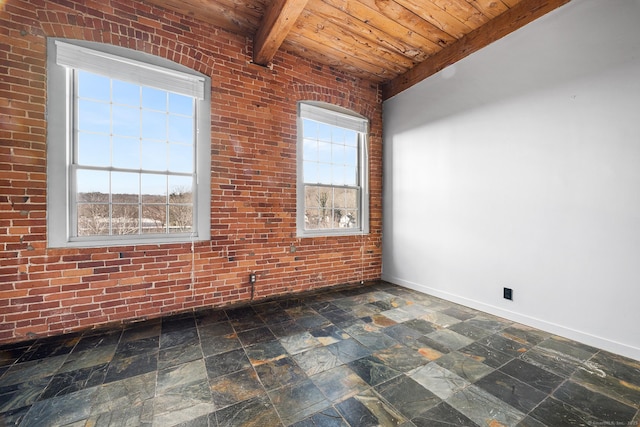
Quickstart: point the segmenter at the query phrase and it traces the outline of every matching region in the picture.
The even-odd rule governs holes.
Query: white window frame
[[[49,38],[47,44],[47,223],[48,247],[91,247],[188,242],[210,239],[210,199],[211,149],[210,124],[211,82],[209,77],[169,60],[130,49],[99,43],[65,39]],[[72,176],[73,163],[74,131],[73,106],[74,102],[73,73],[79,69],[129,82],[194,97],[196,101],[195,164],[193,204],[194,217],[192,233],[182,233],[91,236],[75,236],[72,231],[72,219],[75,209],[72,203],[75,186]]]
[[[369,183],[368,136],[369,122],[367,118],[347,109],[328,103],[316,101],[299,101],[297,111],[297,213],[296,217],[298,237],[340,236],[351,235],[361,235],[369,233]],[[359,135],[358,154],[358,185],[360,192],[358,212],[359,216],[358,221],[359,227],[349,228],[314,229],[305,229],[305,184],[318,185],[317,183],[304,183],[304,144],[303,119],[309,119],[323,123],[356,131]],[[328,188],[343,188],[339,186],[329,185]]]

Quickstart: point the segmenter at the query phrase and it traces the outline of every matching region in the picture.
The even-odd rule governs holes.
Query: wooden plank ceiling
[[[283,49],[352,74],[383,85],[383,97],[387,99],[485,46],[570,1],[566,0],[146,0],[151,3],[189,15],[244,36],[253,37],[254,63],[267,66]]]

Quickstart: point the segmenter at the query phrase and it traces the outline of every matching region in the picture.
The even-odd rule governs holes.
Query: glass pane
[[[347,201],[347,195],[350,190],[351,189],[341,188],[338,188],[334,189],[334,207],[345,210],[348,206]]]
[[[78,102],[78,130],[83,131],[110,134],[110,105],[106,103],[94,102],[81,99]]]
[[[341,165],[345,164],[346,157],[345,156],[345,146],[340,144],[333,144],[332,151],[332,163]]]
[[[148,205],[143,203],[142,208],[142,218],[141,229],[142,233],[166,233],[166,204],[158,205],[152,204]]]
[[[345,140],[346,134],[346,129],[338,127],[333,127],[332,132],[332,140],[334,143],[343,144]]]
[[[344,189],[344,202],[343,206],[347,208],[350,211],[358,209],[359,205],[359,201],[360,189]]]
[[[324,123],[319,123],[319,125],[318,138],[322,141],[330,142],[332,139],[331,140],[332,134],[332,126]]]
[[[319,142],[318,145],[318,161],[322,162],[329,163],[332,161],[332,144],[331,144],[327,142]]]
[[[142,110],[142,138],[147,139],[153,139],[165,141],[167,137],[167,117],[166,113],[146,110]]]
[[[117,80],[112,80],[112,99],[114,103],[119,104],[138,107],[140,106],[140,86],[126,82],[121,81]]]
[[[139,206],[136,204],[112,204],[112,234],[116,235],[131,234],[139,234]]]
[[[193,115],[193,98],[187,96],[171,93],[169,93],[169,111],[172,113],[191,116]]]
[[[318,148],[317,141],[308,139],[304,139],[303,144],[303,154],[304,160],[309,161],[318,161]]]
[[[110,99],[110,79],[106,77],[80,70],[78,73],[78,95],[80,98],[84,98],[108,102]]]
[[[344,164],[348,165],[349,166],[357,166],[358,164],[358,154],[357,147],[346,146],[345,149]]]
[[[192,205],[169,205],[169,232],[192,232],[193,216],[193,212]]]
[[[76,178],[77,198],[78,202],[109,202],[109,172],[105,171],[83,170],[81,169],[76,172]]]
[[[316,229],[320,228],[320,224],[321,220],[320,213],[318,209],[305,209],[305,229]]]
[[[167,107],[167,92],[153,88],[142,86],[142,107],[144,108],[163,111],[166,111]]]
[[[194,138],[194,121],[192,117],[185,117],[173,115],[169,115],[169,140],[172,142],[177,142],[187,144],[193,144]]]
[[[140,169],[140,143],[139,139],[133,138],[129,138],[113,137],[112,141],[113,143],[113,158],[112,162],[114,167],[136,169]]]
[[[169,170],[173,172],[192,173],[194,166],[193,151],[192,146],[177,144],[169,144]]]
[[[112,172],[111,179],[111,183],[112,203],[138,203],[140,190],[139,187],[140,175],[136,173],[116,172]]]
[[[171,176],[169,178],[169,203],[191,203],[193,199],[192,194],[193,189],[192,186],[193,179],[191,177]]]
[[[78,236],[109,235],[109,204],[87,203],[82,203],[77,205],[77,229],[76,231]]]
[[[358,133],[354,131],[350,130],[345,130],[345,145],[356,147],[358,146]]]
[[[332,179],[331,183],[335,185],[345,185],[345,170],[344,166],[340,166],[334,165],[332,169]]]
[[[167,143],[162,143],[143,140],[142,143],[142,169],[164,171],[168,170],[167,153]]]
[[[323,163],[319,163],[321,164],[318,164],[318,177],[317,182],[320,183],[328,184],[332,184],[332,168],[330,164]]]
[[[113,105],[113,134],[119,136],[140,137],[140,108],[135,108],[116,105]]]
[[[314,139],[318,139],[319,127],[319,123],[311,120],[305,119],[303,121],[303,132],[304,138]]]
[[[344,170],[344,180],[345,178],[344,184],[347,185],[354,186],[358,185],[358,172],[356,167],[345,167]]]
[[[141,187],[142,203],[151,203],[166,204],[167,200],[166,194],[167,182],[167,177],[163,175],[149,174],[141,174]]]
[[[111,157],[110,152],[109,135],[91,134],[80,132],[78,135],[77,158],[78,165],[97,166],[109,166]]]
[[[319,183],[318,172],[318,164],[314,162],[307,162],[305,161],[303,165],[304,170],[303,179],[305,183]]]

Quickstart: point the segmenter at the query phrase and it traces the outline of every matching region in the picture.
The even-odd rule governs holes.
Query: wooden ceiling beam
[[[383,100],[388,99],[460,60],[542,16],[569,2],[571,0],[523,0],[511,8],[501,14],[484,25],[469,33],[398,77],[394,78],[383,86]]]
[[[286,37],[307,4],[308,0],[274,0],[270,5],[265,14],[256,34],[254,41],[253,59],[254,63],[265,66],[270,63]]]

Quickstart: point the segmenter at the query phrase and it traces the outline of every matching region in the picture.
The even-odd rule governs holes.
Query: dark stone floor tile
[[[38,400],[42,400],[71,393],[88,388],[100,385],[104,382],[109,364],[104,364],[96,366],[68,372],[57,374],[53,377]]]
[[[472,325],[466,322],[461,322],[456,324],[449,327],[448,329],[473,340],[478,340],[485,337],[490,336],[491,332]]]
[[[185,331],[196,328],[196,322],[195,317],[193,313],[187,313],[178,315],[166,317],[163,318],[161,324],[161,333],[165,334],[178,331]]]
[[[475,385],[481,388],[524,413],[527,413],[539,404],[543,400],[547,397],[547,394],[503,373],[499,371],[493,371],[476,382]]]
[[[546,332],[535,329],[524,325],[515,324],[500,332],[504,337],[520,343],[527,343],[532,346],[537,345],[551,336],[551,334]]]
[[[313,315],[301,317],[296,319],[296,323],[301,327],[308,331],[316,329],[319,329],[331,326],[331,322],[321,315],[317,314],[313,314]]]
[[[399,323],[387,317],[382,313],[378,314],[371,316],[364,317],[360,319],[367,323],[371,323],[371,324],[381,328],[390,327]]]
[[[592,357],[598,350],[595,348],[572,340],[556,336],[552,336],[552,337],[540,343],[537,347],[545,349],[568,356],[568,357],[582,361],[586,361]]]
[[[245,349],[245,351],[252,365],[257,366],[265,363],[283,358],[287,355],[285,348],[276,340],[253,345]]]
[[[452,352],[437,359],[435,363],[451,371],[470,382],[473,383],[493,371],[493,369],[488,366],[458,352]]]
[[[234,320],[253,317],[257,314],[252,306],[241,306],[232,308],[224,310],[229,319]]]
[[[439,327],[425,320],[421,319],[413,319],[402,323],[406,326],[418,332],[423,335],[425,335],[436,331]]]
[[[15,411],[23,407],[28,407],[37,401],[51,380],[51,376],[33,379],[25,378],[24,382],[19,383],[6,386],[0,388],[0,420],[4,417],[3,413],[10,411]]]
[[[198,330],[201,337],[205,337],[209,338],[219,336],[229,335],[235,332],[230,322],[226,321],[222,321],[215,323],[209,323],[203,324],[198,326]]]
[[[266,325],[272,325],[276,324],[290,321],[295,320],[285,311],[281,309],[279,311],[267,313],[260,313],[260,317]]]
[[[309,306],[303,304],[295,307],[289,308],[285,310],[289,315],[293,319],[297,321],[299,319],[305,317],[319,315],[314,309]]]
[[[351,338],[350,335],[345,332],[334,325],[330,325],[319,329],[312,330],[310,331],[311,335],[315,337],[321,344],[325,346],[344,340]]]
[[[109,365],[107,373],[104,382],[108,383],[121,380],[155,371],[157,369],[158,355],[157,353],[145,353],[143,354],[123,359],[113,360]]]
[[[97,391],[97,387],[79,391],[50,399],[40,401],[33,404],[28,412],[23,419],[21,425],[30,426],[62,426],[86,419],[89,415],[92,401]]]
[[[368,384],[374,386],[387,381],[400,375],[403,373],[388,366],[381,360],[373,356],[368,356],[351,362],[347,365]]]
[[[620,402],[599,393],[594,392],[571,381],[567,381],[556,390],[553,394],[555,398],[566,403],[591,416],[614,423],[614,425],[628,425],[635,415],[638,408],[633,408]]]
[[[493,395],[474,385],[470,385],[456,393],[445,401],[445,402],[478,425],[497,426],[513,426],[519,423],[526,415]]]
[[[188,344],[180,345],[160,350],[158,356],[158,368],[159,370],[178,365],[198,359],[202,358],[203,354],[199,342]]]
[[[219,427],[257,427],[261,426],[268,427],[272,427],[283,426],[273,406],[266,395],[264,395],[244,401],[217,411],[216,416]]]
[[[250,346],[254,344],[262,343],[270,341],[273,341],[277,339],[275,336],[267,326],[263,326],[254,329],[238,332],[238,337],[244,346]]]
[[[478,343],[513,357],[517,357],[527,352],[531,347],[529,344],[517,342],[509,339],[500,334],[495,334],[479,340]]]
[[[194,327],[188,329],[171,331],[169,332],[162,332],[160,336],[160,349],[165,349],[170,347],[174,347],[180,345],[184,345],[199,344],[199,337],[197,329]]]
[[[453,305],[441,311],[448,315],[456,318],[462,321],[465,321],[475,317],[478,315],[478,312],[474,310],[458,307],[460,306],[453,306]]]
[[[403,343],[412,340],[416,340],[422,337],[423,335],[422,333],[411,328],[403,324],[398,324],[393,326],[382,329],[382,332],[391,337],[397,341]]]
[[[343,364],[336,354],[332,353],[327,347],[319,347],[292,356],[300,368],[304,370],[307,375],[311,376]]]
[[[523,420],[518,423],[516,427],[548,427],[547,425],[535,419],[530,416],[526,416]]]
[[[373,352],[382,350],[399,344],[397,341],[385,334],[376,332],[368,332],[356,335],[353,335],[354,339],[355,339]]]
[[[215,406],[220,409],[265,394],[265,390],[260,382],[254,368],[248,368],[228,375],[215,378],[210,381],[211,387],[211,393]]]
[[[401,344],[397,345],[380,350],[373,353],[374,356],[390,367],[401,372],[406,372],[423,365],[427,364],[430,360],[424,357],[414,350]]]
[[[298,334],[285,337],[280,339],[280,342],[283,346],[290,354],[294,355],[311,349],[322,345],[320,342],[308,332],[303,332]]]
[[[251,366],[250,362],[243,349],[234,350],[208,357],[205,358],[205,362],[208,376],[212,379],[238,371],[247,368]]]
[[[443,400],[447,399],[454,394],[470,385],[469,382],[455,373],[435,363],[430,363],[413,370],[406,374],[419,384]]]
[[[19,426],[31,408],[31,406],[22,406],[22,407],[4,412],[0,412],[0,425],[7,426]]]
[[[221,322],[228,321],[228,318],[224,310],[225,309],[207,308],[197,310],[194,314],[195,321],[198,328],[202,326],[213,324]]]
[[[21,358],[29,349],[31,345],[23,346],[13,348],[9,347],[8,348],[0,349],[0,366],[3,367],[13,364]]]
[[[254,367],[262,383],[267,390],[271,390],[277,388],[288,385],[292,385],[308,378],[303,369],[298,366],[294,360],[288,357],[284,357]]]
[[[270,324],[269,327],[276,337],[283,338],[305,332],[305,329],[299,325],[293,320],[275,324]]]
[[[93,335],[83,336],[73,350],[73,353],[78,353],[83,351],[90,350],[103,347],[115,347],[118,343],[122,334],[122,330],[115,330],[113,331],[108,331],[105,333]]]
[[[279,388],[268,392],[269,396],[285,425],[289,425],[307,418],[313,414],[331,407],[330,403],[323,394],[311,380],[305,380],[293,385]]]
[[[372,389],[368,389],[363,392],[355,396],[354,399],[367,408],[377,421],[379,426],[394,426],[409,427],[410,422],[395,408],[387,402],[377,393]]]
[[[310,307],[314,309],[317,313],[321,313],[320,314],[332,311],[338,310],[339,308],[331,302],[329,301],[320,301],[322,302],[317,302],[309,304]]]
[[[170,390],[178,388],[186,384],[189,384],[203,382],[207,382],[208,379],[204,361],[201,358],[181,365],[174,366],[158,371],[157,379],[156,392],[157,395],[161,395],[165,394]]]
[[[347,423],[333,407],[330,407],[315,414],[308,419],[312,421],[314,427],[347,427]]]
[[[336,407],[340,413],[351,426],[365,427],[380,426],[378,419],[368,410],[369,409],[356,399],[352,397],[336,405]]]
[[[49,377],[55,374],[62,365],[69,355],[62,355],[49,358],[38,359],[27,362],[14,364],[8,369],[0,379],[0,388],[24,382],[28,380],[33,381],[40,378]]]
[[[155,336],[153,337],[145,338],[137,340],[123,342],[121,341],[116,350],[114,357],[115,360],[127,359],[136,356],[140,356],[141,354],[156,353],[159,351],[159,336]]]
[[[590,364],[594,364],[606,374],[636,386],[640,387],[640,361],[635,360],[604,351],[600,351],[589,360]]]
[[[165,378],[164,388],[158,387],[157,395],[153,400],[153,424],[159,426],[173,426],[181,424],[189,424],[194,420],[206,416],[214,411],[215,407],[213,403],[209,382],[205,379],[194,381],[190,381],[186,379],[182,381],[171,381],[167,382]]]
[[[411,420],[416,427],[478,427],[478,425],[462,414],[453,408],[445,402],[441,402],[421,415],[416,417]]]
[[[558,387],[565,379],[550,372],[528,363],[520,359],[515,359],[500,368],[500,371],[505,373],[545,393],[550,393]]]
[[[150,411],[150,418],[152,417],[153,407],[153,400],[156,390],[157,371],[153,371],[148,373],[118,381],[105,384],[100,387],[95,387],[88,390],[93,390],[97,388],[97,391],[91,407],[91,413],[92,417],[101,414],[115,413],[113,417],[107,417],[116,420],[122,419],[122,417],[140,416],[142,411],[146,409]],[[122,411],[128,408],[135,408],[135,411]],[[115,425],[120,425],[125,424],[116,422]]]
[[[548,426],[583,426],[587,427],[599,425],[602,425],[602,421],[582,412],[575,408],[567,404],[552,397],[548,397],[528,415]]]
[[[514,359],[514,357],[478,343],[477,341],[473,343],[457,351],[458,352],[490,367],[497,368],[505,364]]]
[[[159,337],[161,330],[161,320],[159,319],[154,321],[144,322],[140,324],[135,324],[123,330],[120,340],[120,343],[132,341],[136,341],[149,338]]]
[[[337,356],[342,363],[348,363],[354,360],[370,355],[371,351],[354,339],[349,339],[337,342],[326,347],[330,352]]]
[[[388,402],[392,405],[406,417],[412,419],[425,413],[426,411],[440,403],[441,399],[407,376],[402,375],[379,385],[374,389]]]
[[[74,351],[67,357],[62,367],[58,371],[58,373],[63,373],[110,363],[112,361],[116,351],[116,344],[109,344],[78,352]]]
[[[564,378],[568,378],[584,363],[575,358],[560,352],[537,346],[520,356],[521,359],[533,365],[544,369]]]
[[[36,341],[18,360],[17,363],[21,363],[40,359],[69,354],[80,340],[80,337],[77,333],[60,337],[55,337]]]
[[[356,318],[354,315],[346,311],[339,309],[331,311],[325,312],[322,315],[332,323],[336,325],[341,325],[349,321],[355,320]]]
[[[311,377],[310,378],[329,400],[333,402],[338,402],[355,395],[367,389],[368,385],[346,365],[342,365],[332,369],[322,372]]]
[[[507,328],[512,324],[510,322],[502,321],[485,317],[480,315],[466,321],[467,324],[477,327],[481,329],[495,333]]]
[[[218,336],[201,336],[201,345],[202,351],[205,357],[219,354],[241,348],[242,344],[235,333]]]
[[[245,317],[237,319],[231,319],[230,322],[236,332],[245,331],[266,326],[265,322],[259,317],[257,315],[250,317]]]

